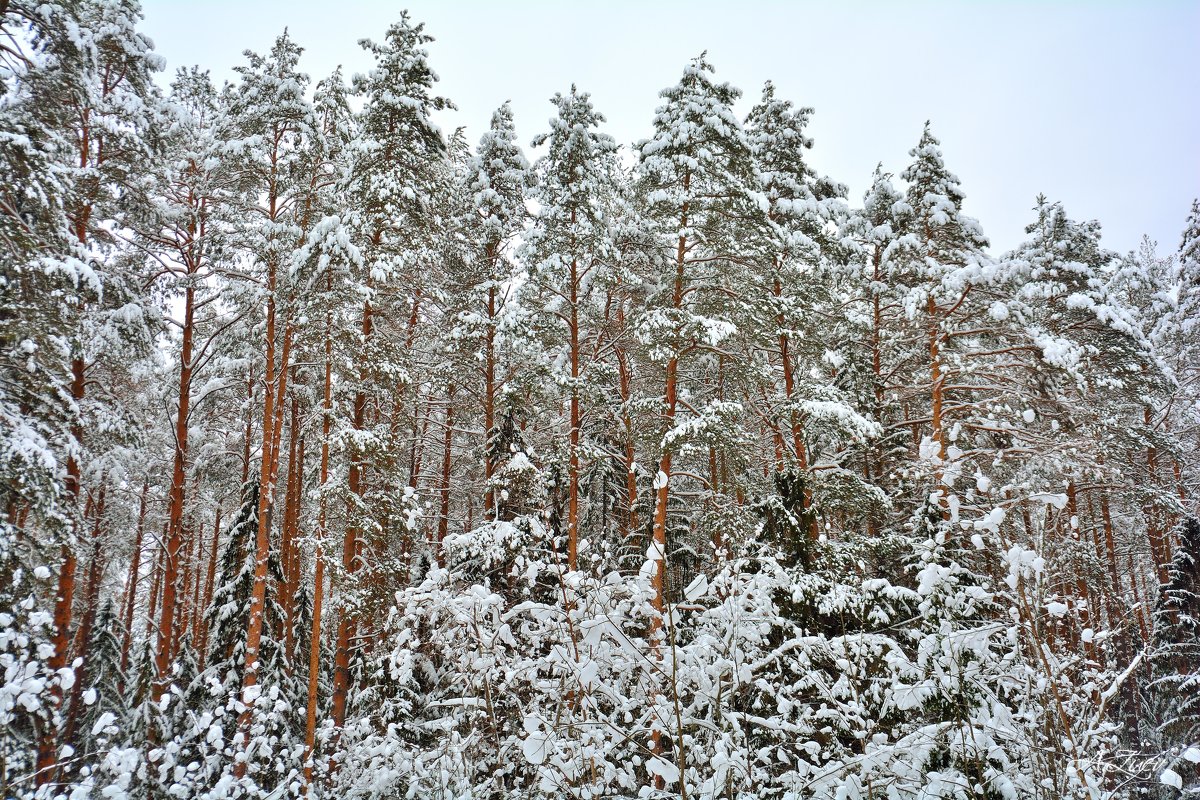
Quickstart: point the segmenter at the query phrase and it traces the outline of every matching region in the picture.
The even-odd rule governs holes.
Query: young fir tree
[[[255,580],[258,487],[252,480],[245,491],[241,508],[228,529],[206,621],[210,631],[204,669],[189,682],[180,677],[172,680],[181,699],[193,705],[190,715],[177,723],[174,735],[204,750],[207,773],[198,779],[213,786],[228,781],[246,745],[237,741],[242,709],[239,700],[247,667],[247,633],[249,616],[254,613],[253,588]],[[259,666],[263,703],[256,703],[248,729],[252,745],[246,757],[245,774],[251,786],[270,788],[298,779],[299,754],[304,745],[300,709],[304,707],[306,687],[305,673],[294,668],[284,645],[285,612],[278,596],[284,579],[277,546],[268,555],[268,578]]]
[[[1183,780],[1183,796],[1190,797],[1200,793],[1200,709],[1200,521],[1191,517],[1180,525],[1177,534],[1178,543],[1169,571],[1169,577],[1156,610],[1151,669],[1152,680],[1148,688],[1152,708],[1156,712],[1157,730],[1164,756],[1170,766]]]

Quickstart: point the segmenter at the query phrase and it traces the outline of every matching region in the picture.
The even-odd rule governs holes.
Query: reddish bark
[[[351,643],[357,629],[356,612],[348,604],[344,604],[339,619],[335,648],[332,716],[335,728],[339,730],[344,726],[350,678]],[[360,501],[364,491],[363,474],[365,467],[364,454],[356,449],[352,455],[349,468],[348,483],[355,507],[349,510],[349,518],[343,543],[342,563],[344,576],[348,578],[358,572],[361,566],[361,524],[358,520],[362,512]],[[365,388],[366,377],[365,372],[360,377],[360,383],[354,398],[352,423],[354,431],[360,431],[364,428],[367,398]],[[364,303],[362,322],[362,342],[369,342],[373,328],[372,308],[369,300]]]
[[[657,566],[652,581],[654,596],[651,604],[658,613],[652,617],[649,634],[653,641],[662,625],[662,615],[665,609],[666,593],[667,541],[666,537],[671,474],[672,452],[665,448],[660,457],[655,483],[655,503],[652,533],[654,546],[657,550]],[[669,432],[673,427],[676,414],[677,400],[678,352],[672,354],[667,363],[664,385],[664,429]],[[686,236],[678,236],[672,304],[675,309],[683,308],[687,240]],[[686,201],[682,210],[680,228],[686,230],[689,213]],[[684,175],[684,191],[690,186],[690,176]],[[656,655],[658,648],[654,645]]]
[[[163,597],[155,664],[154,699],[159,699],[166,690],[173,644],[175,637],[177,595],[181,588],[179,584],[179,554],[184,544],[183,516],[185,497],[186,468],[188,453],[188,422],[193,365],[194,308],[194,289],[190,284],[185,292],[185,306],[178,387],[179,397],[175,429],[175,445],[168,515],[165,570],[163,580]]]
[[[300,485],[297,431],[299,424],[298,401],[292,397],[288,444],[288,471],[286,482],[284,505],[284,517],[281,532],[281,556],[285,584],[281,599],[284,607],[285,617],[285,641],[287,654],[292,654],[294,648],[295,616],[294,587],[291,582],[292,574],[292,551],[295,532],[294,525]]]
[[[578,566],[579,487],[580,463],[579,452],[580,442],[581,414],[579,390],[580,366],[580,344],[578,306],[579,275],[577,259],[572,259],[570,269],[569,306],[569,352],[571,375],[570,414],[570,430],[568,524],[568,570],[575,571]],[[575,212],[572,208],[572,223],[575,223]]]
[[[1171,560],[1169,537],[1164,535],[1158,513],[1151,500],[1147,500],[1143,508],[1151,552],[1159,587],[1166,586],[1169,582],[1169,567]],[[1157,487],[1157,453],[1154,445],[1148,445],[1146,452],[1148,482],[1146,488],[1152,489]],[[1149,407],[1144,407],[1144,422],[1149,432],[1152,426],[1152,416]]]
[[[939,309],[931,291],[927,300],[928,326],[927,330],[931,377],[931,440],[937,447],[938,465],[934,473],[936,489],[941,489],[944,465],[947,453],[947,446],[943,420],[944,390],[944,377],[941,360],[941,334],[938,321]],[[949,514],[948,506],[943,494],[939,493],[938,504],[944,516],[948,518]]]
[[[140,496],[138,518],[129,574],[126,584],[123,613],[123,634],[120,665],[122,674],[127,670],[129,662],[129,653],[132,641],[133,621],[137,590],[140,579],[141,555],[143,544],[149,484],[147,479],[143,485]]]
[[[790,339],[784,329],[784,320],[781,314],[778,319],[780,330],[778,338],[784,377],[785,396],[789,404],[793,403],[796,395],[793,359],[790,350]],[[798,470],[807,480],[808,456],[803,434],[803,421],[794,409],[789,409],[789,423],[792,439],[792,444]],[[810,540],[816,540],[819,534],[816,516],[810,513],[807,525],[807,533]],[[812,506],[813,498],[811,489],[806,486],[803,493],[802,511],[808,511]],[[775,284],[775,291],[778,297],[782,292],[782,285],[777,277]]]
[[[93,510],[92,543],[90,560],[85,587],[83,613],[75,639],[74,651],[79,662],[75,670],[75,678],[71,693],[62,741],[67,744],[73,744],[78,721],[83,705],[83,691],[88,679],[91,656],[88,650],[98,611],[100,586],[104,562],[102,544],[107,485],[102,480]]]
[[[70,632],[75,589],[77,563],[72,541],[67,540],[61,547],[62,563],[59,573],[54,616],[53,652],[47,664],[52,674],[62,670],[67,664],[71,642]],[[57,771],[57,728],[48,724],[39,737],[36,763],[35,784],[40,786],[52,781]],[[81,469],[73,449],[68,455],[66,469],[67,508],[77,510],[81,486]],[[72,398],[78,405],[85,397],[85,365],[82,358],[74,358],[72,362]],[[51,684],[49,701],[52,709],[59,710],[63,701],[62,686],[56,681]],[[83,438],[82,426],[77,423],[70,428],[77,447],[81,447]]]
[[[452,443],[454,419],[454,396],[456,390],[454,384],[448,384],[447,389],[446,410],[444,424],[442,461],[441,468],[441,481],[439,486],[440,504],[439,521],[436,540],[434,549],[440,565],[442,556],[442,543],[448,533],[449,527],[450,492],[450,477],[452,462]]]
[[[216,510],[212,537],[208,555],[207,572],[203,597],[198,613],[203,617],[211,606],[215,582],[215,577],[218,560],[222,510],[219,506]],[[197,648],[199,669],[203,671],[206,659],[209,629],[207,624],[201,624]]]
[[[319,687],[321,628],[323,607],[325,562],[323,548],[328,531],[327,524],[327,484],[329,477],[329,447],[332,413],[332,317],[327,313],[325,323],[325,356],[322,405],[322,430],[320,468],[320,485],[321,489],[318,512],[318,525],[315,561],[312,619],[309,659],[308,694],[306,712],[306,727],[303,794],[307,796],[313,775],[312,755],[314,749]],[[327,290],[332,288],[331,277],[327,273]]]

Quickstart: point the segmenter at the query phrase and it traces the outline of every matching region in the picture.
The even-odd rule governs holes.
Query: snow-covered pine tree
[[[484,467],[484,517],[489,520],[498,519],[498,491],[491,481],[507,452],[494,442],[504,412],[513,413],[513,403],[505,403],[505,396],[513,392],[514,359],[506,352],[507,339],[518,333],[513,318],[518,287],[512,256],[512,246],[524,227],[528,214],[525,203],[534,176],[517,140],[510,106],[506,103],[493,113],[488,131],[484,133],[462,176],[464,195],[471,200],[463,231],[468,240],[469,256],[455,293],[456,337],[463,345],[478,352],[478,386],[468,390],[479,398],[485,446],[480,456]]]
[[[653,510],[646,560],[651,582],[650,637],[657,658],[662,658],[663,614],[667,612],[669,559],[679,547],[694,546],[711,553],[712,544],[676,540],[668,531],[676,525],[692,527],[673,513],[672,501],[716,489],[699,483],[694,476],[707,473],[710,447],[728,447],[738,441],[739,427],[734,423],[743,410],[741,402],[725,400],[709,378],[724,356],[724,349],[740,330],[727,293],[753,255],[744,242],[755,242],[749,232],[767,223],[749,141],[731,106],[741,94],[737,88],[713,80],[713,69],[703,54],[688,64],[679,83],[659,93],[664,101],[655,113],[653,137],[639,144],[636,188],[644,204],[639,221],[651,230],[655,252],[649,300],[635,326],[645,356],[656,372],[652,385],[658,402],[644,410],[658,416],[658,437],[647,459],[657,465],[652,486]],[[656,726],[652,731],[652,750],[662,756],[666,731]]]
[[[848,446],[860,451],[867,439],[878,434],[877,426],[861,416],[835,382],[838,369],[846,361],[842,346],[820,331],[838,303],[833,267],[842,260],[837,232],[846,216],[845,188],[819,176],[808,163],[806,151],[814,144],[805,131],[813,110],[776,98],[774,85],[768,82],[745,124],[762,192],[767,200],[769,225],[763,229],[762,251],[743,289],[746,360],[761,352],[771,354],[758,371],[770,377],[759,392],[767,398],[763,416],[772,419],[773,470],[792,472],[791,481],[804,484],[806,537],[817,539],[819,525],[814,500],[833,516],[878,500],[857,473],[845,468]],[[823,504],[813,490],[818,481],[828,487]]]
[[[355,87],[366,99],[358,121],[358,138],[351,144],[351,167],[342,190],[352,200],[347,226],[351,241],[362,255],[358,267],[352,270],[350,289],[362,303],[357,328],[360,336],[352,367],[347,370],[353,390],[346,485],[350,498],[338,583],[339,608],[331,718],[335,729],[344,726],[350,681],[351,650],[360,624],[380,621],[385,611],[364,605],[361,581],[354,577],[363,567],[379,561],[385,547],[376,519],[362,501],[367,491],[365,470],[378,455],[375,442],[386,441],[366,413],[370,398],[392,396],[409,380],[397,351],[405,346],[405,335],[395,329],[410,319],[413,296],[395,290],[404,277],[419,274],[427,238],[437,228],[431,211],[447,149],[439,129],[429,119],[430,112],[448,107],[448,101],[432,92],[437,78],[428,64],[425,46],[432,38],[403,12],[399,21],[390,26],[382,42],[361,41],[376,61],[370,75],[356,76]]]
[[[567,510],[566,515],[567,567],[577,569],[582,511],[581,474],[587,471],[590,458],[606,458],[598,453],[598,443],[584,440],[585,423],[592,415],[588,410],[603,399],[591,361],[613,345],[604,339],[605,310],[597,306],[598,287],[612,283],[612,235],[620,176],[615,139],[597,130],[605,118],[594,109],[589,95],[572,87],[569,95],[556,94],[552,100],[557,110],[549,131],[534,138],[534,147],[547,146],[547,154],[536,164],[538,177],[534,198],[538,207],[524,255],[531,265],[531,278],[541,304],[543,335],[549,339],[548,351],[558,353],[553,363],[566,363],[555,379],[563,387],[567,408]]]

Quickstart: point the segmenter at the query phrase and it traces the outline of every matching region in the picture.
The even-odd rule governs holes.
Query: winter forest
[[[0,798],[224,799],[781,798],[796,800],[1200,798],[1200,205],[1178,209],[1182,240],[1122,253],[1104,249],[1098,222],[1076,219],[1053,198],[1032,197],[1024,242],[1008,253],[991,248],[931,124],[913,132],[908,163],[879,165],[863,197],[814,169],[809,109],[765,84],[745,104],[701,53],[647,111],[644,141],[616,142],[585,90],[566,83],[546,108],[550,124],[521,139],[505,104],[480,138],[437,128],[429,115],[448,107],[425,49],[431,38],[407,13],[363,43],[375,64],[367,74],[308,77],[300,45],[285,33],[218,87],[201,67],[165,75],[134,0],[0,0]]]

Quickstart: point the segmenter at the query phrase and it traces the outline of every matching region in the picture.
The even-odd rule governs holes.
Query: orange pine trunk
[[[179,554],[183,547],[183,514],[185,498],[186,466],[188,451],[188,422],[193,365],[194,288],[189,286],[185,293],[185,311],[178,386],[179,397],[175,430],[175,445],[168,515],[168,527],[158,643],[156,654],[153,697],[158,700],[166,690],[173,644],[175,637],[177,594],[179,590]]]
[[[927,312],[929,316],[927,332],[931,374],[931,440],[937,447],[938,464],[934,472],[935,490],[939,492],[938,506],[942,509],[943,516],[949,518],[948,505],[941,490],[944,465],[947,453],[947,446],[943,423],[944,381],[942,370],[940,348],[941,338],[938,326],[938,306],[931,292],[927,301]]]
[[[126,595],[123,610],[123,631],[120,668],[123,675],[127,669],[129,662],[129,653],[132,641],[133,621],[138,584],[140,580],[141,553],[143,545],[149,484],[147,479],[143,485],[140,496],[138,518],[129,574],[126,584]]]
[[[615,350],[617,361],[619,383],[618,387],[622,403],[622,421],[624,429],[624,463],[626,498],[625,518],[622,532],[623,538],[627,536],[639,526],[636,508],[638,492],[636,478],[636,456],[633,425],[629,407],[632,394],[630,369],[625,349],[618,345]],[[616,316],[619,335],[625,331],[624,297],[617,304]]]
[[[325,562],[323,548],[327,533],[327,483],[329,479],[329,442],[331,430],[332,406],[332,316],[327,313],[325,323],[325,357],[322,408],[322,438],[320,464],[320,493],[313,593],[312,623],[310,642],[305,748],[303,763],[304,777],[303,792],[306,797],[313,778],[313,759],[319,690],[321,628],[323,607]],[[332,289],[331,275],[327,274],[327,290]]]
[[[579,482],[580,466],[579,452],[580,442],[581,415],[578,382],[580,375],[580,351],[578,305],[578,261],[572,258],[570,272],[570,319],[569,324],[571,381],[570,412],[569,495],[568,508],[568,570],[575,571],[578,567]],[[572,223],[576,213],[572,209]]]
[[[440,511],[437,538],[433,548],[440,565],[442,558],[442,544],[449,530],[450,490],[450,477],[452,462],[452,445],[454,418],[454,404],[455,386],[451,383],[447,388],[446,412],[444,423],[443,446],[443,455],[441,469],[441,482],[439,487],[440,501]]]
[[[71,541],[65,541],[61,547],[62,563],[59,574],[54,615],[53,651],[47,665],[52,673],[57,673],[67,665],[71,641],[70,631],[75,590],[77,561]],[[52,781],[57,771],[57,728],[48,724],[39,737],[36,762],[35,785],[41,786]],[[81,470],[73,450],[68,456],[66,466],[67,507],[77,512],[81,486]],[[85,364],[81,357],[72,360],[72,398],[78,405],[85,397]],[[64,689],[55,680],[50,687],[50,707],[56,710],[62,706]],[[83,434],[82,425],[76,424],[71,427],[72,436],[81,447]]]
[[[281,598],[285,614],[285,638],[286,652],[290,655],[294,652],[295,616],[294,588],[291,583],[292,573],[292,554],[294,535],[294,524],[299,492],[299,480],[297,432],[299,418],[297,398],[292,398],[288,442],[288,471],[285,492],[281,544],[282,566],[285,583]]]
[[[208,636],[209,632],[208,625],[204,623],[204,618],[212,603],[219,549],[219,542],[222,513],[222,509],[218,506],[215,515],[213,534],[209,550],[206,580],[202,603],[197,613],[201,618],[200,630],[197,648],[199,668],[202,672],[206,660]]]
[[[485,446],[484,460],[485,484],[485,505],[484,518],[488,520],[496,518],[495,497],[491,482],[495,466],[490,448],[490,441],[495,423],[496,363],[494,321],[496,314],[496,291],[494,286],[489,286],[487,302],[488,326],[485,344],[485,375],[484,408]],[[489,264],[492,257],[489,251]]]
[[[351,643],[356,633],[356,611],[343,602],[338,627],[335,649],[333,694],[332,699],[332,716],[335,728],[339,731],[344,726],[350,679]],[[361,569],[361,535],[358,517],[362,512],[360,507],[350,508],[349,518],[343,544],[343,574],[348,578]],[[352,455],[349,468],[348,483],[353,502],[360,500],[363,493],[363,472],[365,465],[362,453],[356,449]],[[364,429],[367,398],[364,385],[366,378],[365,371],[360,377],[360,385],[356,392],[354,400],[352,424],[356,432]],[[362,327],[362,340],[365,344],[370,339],[373,326],[371,305],[368,300],[364,305]]]

